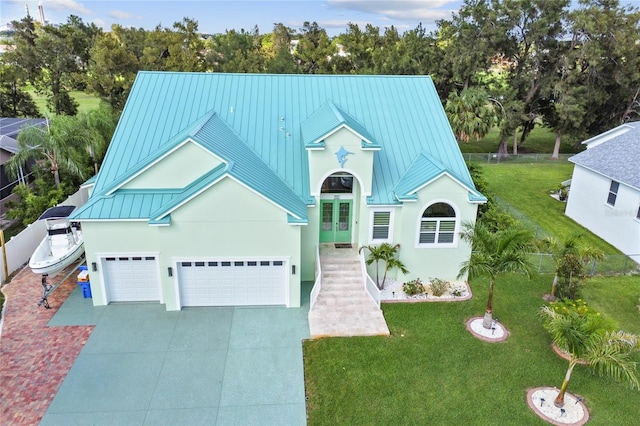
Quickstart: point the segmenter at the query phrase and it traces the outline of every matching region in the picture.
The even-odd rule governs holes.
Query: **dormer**
[[[357,176],[361,179],[362,195],[371,196],[374,152],[380,150],[381,146],[363,124],[329,100],[301,123],[301,133],[305,148],[308,152],[310,187],[311,195],[318,195],[318,189],[326,177],[333,173],[346,172]]]

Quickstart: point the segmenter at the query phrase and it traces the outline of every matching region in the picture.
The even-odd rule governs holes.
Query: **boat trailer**
[[[53,285],[47,283],[48,274],[42,274],[41,283],[43,290],[43,294],[41,299],[38,303],[38,307],[43,306],[47,309],[51,309],[47,299],[55,290],[75,272],[77,271],[79,266],[85,262],[85,257],[83,254],[80,258],[80,260],[60,281]]]

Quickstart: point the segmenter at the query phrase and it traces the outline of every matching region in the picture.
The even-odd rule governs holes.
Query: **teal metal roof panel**
[[[92,196],[86,204],[72,214],[69,218],[77,220],[99,219],[120,220],[138,220],[149,219],[152,212],[166,204],[179,195],[179,192],[167,191],[141,190],[119,190],[113,194],[104,196]]]
[[[420,187],[426,183],[432,180],[446,171],[443,165],[428,156],[429,155],[421,152],[415,160],[400,179],[394,188],[394,192],[399,199],[403,199],[412,194]]]
[[[365,127],[348,113],[330,101],[328,101],[314,112],[301,123],[301,131],[302,139],[307,147],[315,147],[321,143],[323,138],[341,126],[344,125],[351,129],[367,140],[367,143],[376,144],[374,138]]]
[[[308,160],[302,133],[302,123],[330,101],[352,118],[351,126],[361,125],[381,148],[374,156],[374,181],[370,200],[372,204],[397,204],[393,190],[419,153],[424,151],[444,165],[466,185],[473,189],[473,184],[430,77],[426,76],[290,75],[197,73],[140,72],[135,81],[98,177],[92,196],[99,196],[115,182],[129,178],[140,164],[148,164],[151,156],[167,151],[172,144],[192,132],[205,114],[214,110],[217,116],[302,200],[310,200]]]

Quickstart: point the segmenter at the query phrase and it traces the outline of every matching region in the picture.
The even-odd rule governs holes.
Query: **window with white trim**
[[[391,239],[391,231],[392,211],[387,210],[385,211],[372,211],[372,217],[371,240],[373,242],[389,242]]]
[[[456,214],[454,208],[448,204],[443,202],[439,202],[431,205],[426,208],[421,218],[418,243],[421,245],[432,244],[453,244],[455,240],[456,220]]]
[[[615,206],[617,195],[619,188],[619,183],[616,181],[613,181],[612,179],[607,199],[607,204],[612,205],[610,206]]]

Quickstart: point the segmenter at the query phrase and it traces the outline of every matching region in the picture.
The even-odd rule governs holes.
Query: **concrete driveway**
[[[306,419],[302,349],[301,340],[310,337],[307,317],[310,285],[303,287],[305,298],[302,308],[250,307],[208,308],[186,308],[179,312],[168,312],[160,304],[117,304],[94,308],[77,288],[49,322],[48,326],[81,325],[96,325],[43,417],[41,425],[97,424],[140,425],[170,424],[175,425],[305,425]]]

